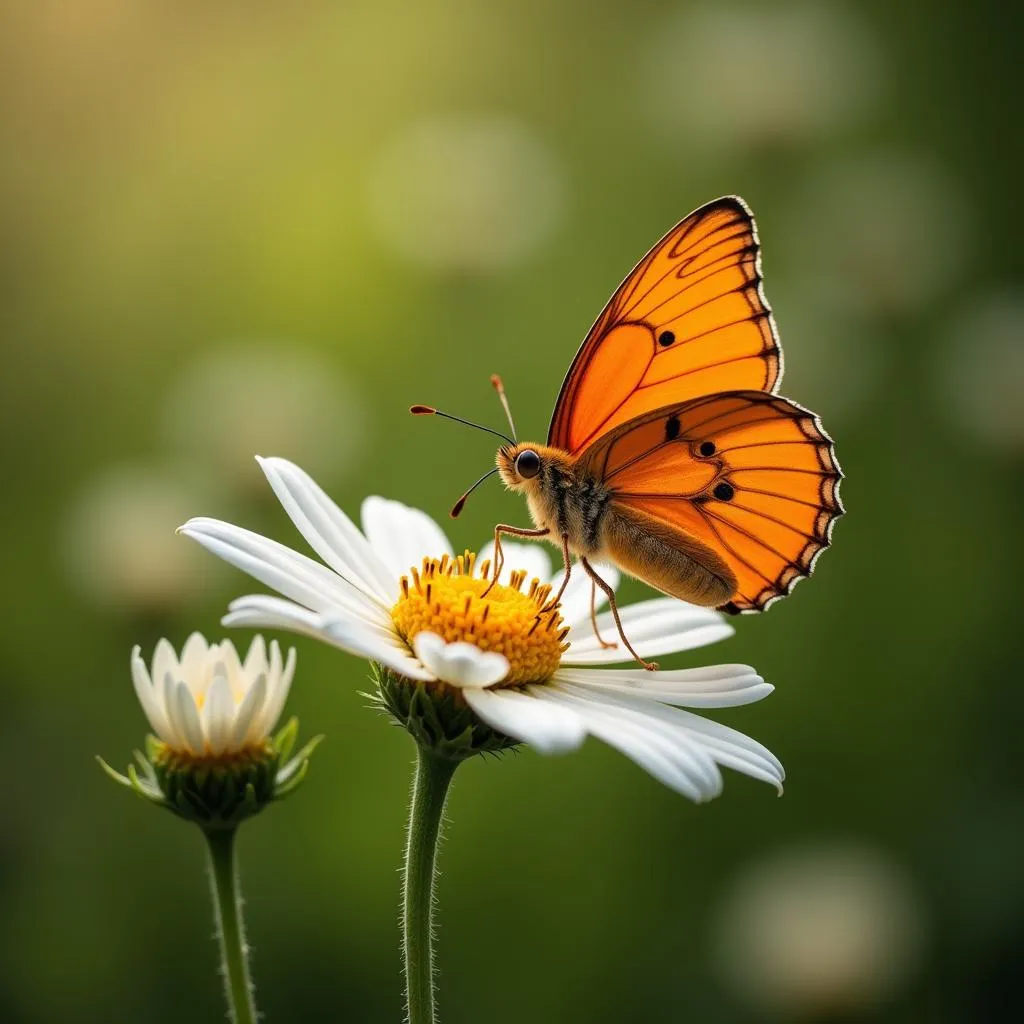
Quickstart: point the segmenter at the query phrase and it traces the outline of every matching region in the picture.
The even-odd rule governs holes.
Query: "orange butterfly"
[[[568,580],[572,553],[609,600],[622,642],[642,665],[622,629],[613,592],[595,571],[592,560],[606,560],[670,596],[734,613],[762,611],[810,573],[843,509],[838,492],[842,475],[830,440],[816,415],[777,394],[784,361],[774,322],[762,289],[759,242],[752,213],[739,197],[724,197],[697,210],[666,234],[619,287],[586,338],[568,372],[554,410],[547,445],[518,442],[500,379],[494,378],[514,435],[497,451],[496,466],[476,484],[497,471],[507,486],[525,495],[536,529],[496,525],[493,585],[502,567],[501,535],[548,539],[561,547],[566,567],[562,588],[548,607],[554,608]],[[457,418],[423,405],[411,411]],[[457,516],[472,487],[451,510]]]

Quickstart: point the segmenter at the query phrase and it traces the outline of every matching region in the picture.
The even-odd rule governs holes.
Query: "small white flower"
[[[440,527],[424,512],[374,496],[363,501],[362,533],[304,471],[284,459],[258,460],[286,512],[326,566],[263,536],[224,522],[202,518],[190,520],[179,531],[285,596],[251,595],[232,602],[223,625],[283,629],[311,636],[377,663],[406,679],[455,686],[478,717],[494,729],[549,754],[573,750],[590,734],[615,747],[668,786],[699,802],[716,796],[723,786],[719,766],[728,766],[781,788],[785,772],[769,750],[741,733],[682,709],[727,707],[756,702],[774,690],[750,666],[736,665],[654,672],[610,666],[628,659],[621,646],[608,647],[596,637],[590,619],[591,581],[580,571],[573,573],[557,612],[537,616],[563,575],[552,576],[549,556],[540,546],[505,543],[506,565],[524,568],[505,572],[485,599],[488,547],[479,556],[456,555]],[[730,636],[733,630],[717,612],[669,598],[655,598],[620,609],[624,627],[640,657],[649,658],[692,649]],[[597,616],[598,631],[608,640],[617,639],[611,614]],[[602,573],[613,587],[619,574],[607,566]]]
[[[269,653],[261,635],[254,638],[243,663],[230,640],[210,645],[198,631],[189,637],[179,657],[166,638],[157,643],[150,669],[146,665],[137,645],[131,653],[131,672],[136,693],[155,735],[174,753],[194,758],[217,757],[260,748],[267,740],[282,711],[292,680],[296,663],[295,650],[291,648],[284,663],[276,640],[271,642]]]

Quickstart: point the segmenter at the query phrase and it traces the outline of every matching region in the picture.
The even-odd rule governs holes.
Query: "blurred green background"
[[[0,21],[3,498],[0,503],[3,585],[0,835],[0,1019],[14,1023],[216,1021],[224,1017],[199,835],[114,789],[90,760],[95,752],[123,765],[145,729],[127,674],[129,647],[201,629],[214,636],[228,600],[261,588],[172,533],[189,515],[214,514],[302,547],[250,456],[286,455],[307,468],[352,515],[368,492],[419,504],[438,517],[493,456],[484,437],[405,414],[412,401],[499,423],[488,374],[503,373],[522,434],[542,439],[563,371],[608,295],[649,245],[692,208],[722,193],[742,193],[759,217],[767,282],[788,359],[783,393],[818,410],[838,443],[848,512],[814,578],[765,616],[738,620],[736,638],[669,664],[749,661],[778,688],[764,704],[715,715],[770,745],[790,773],[786,796],[731,773],[722,799],[698,809],[595,741],[564,760],[523,754],[464,766],[455,782],[442,879],[441,999],[446,1022],[1006,1021],[1019,1014],[1024,928],[1024,812],[1018,574],[1024,399],[1019,38],[999,1],[639,2],[210,3],[36,0],[3,5]],[[245,827],[240,841],[259,1001],[268,1021],[400,1020],[396,906],[411,741],[365,707],[365,665],[301,639],[291,706],[307,731],[328,733],[303,793]],[[480,545],[495,520],[523,520],[526,510],[492,482],[450,529],[456,545]]]

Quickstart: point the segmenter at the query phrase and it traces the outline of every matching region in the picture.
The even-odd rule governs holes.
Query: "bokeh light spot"
[[[410,124],[385,147],[374,164],[369,178],[369,213],[382,241],[395,253],[408,261],[434,270],[480,272],[498,270],[524,260],[548,239],[564,214],[565,190],[561,165],[550,148],[526,126],[498,116],[470,118],[433,118]]]

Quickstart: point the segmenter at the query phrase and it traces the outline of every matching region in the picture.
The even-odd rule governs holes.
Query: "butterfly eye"
[[[540,471],[541,463],[539,455],[534,450],[526,449],[519,453],[515,461],[515,468],[517,473],[522,477],[527,479],[535,477]]]

